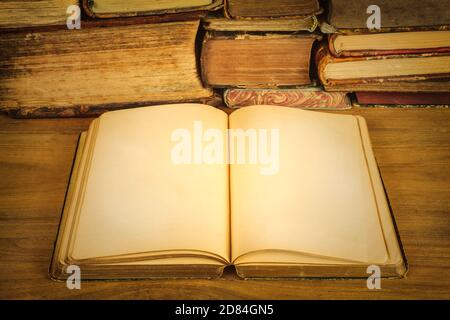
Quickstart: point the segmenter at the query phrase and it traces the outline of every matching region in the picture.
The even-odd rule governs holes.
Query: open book
[[[226,266],[234,265],[239,277],[367,277],[366,269],[370,265],[379,265],[383,277],[402,276],[406,271],[406,267],[371,146],[365,121],[359,116],[330,114],[284,107],[252,106],[240,109],[229,115],[219,109],[199,104],[178,104],[117,111],[106,113],[92,122],[88,131],[81,135],[50,272],[53,278],[64,279],[68,265],[79,265],[83,279],[219,277]]]

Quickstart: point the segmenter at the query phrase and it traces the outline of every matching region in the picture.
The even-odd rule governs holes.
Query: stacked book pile
[[[335,33],[328,36],[328,43],[323,45],[317,53],[318,73],[322,83],[327,91],[338,91],[355,92],[357,102],[362,105],[435,105],[448,104],[450,100],[450,32],[448,27],[450,23],[450,2],[435,0],[407,0],[395,1],[381,0],[377,1],[380,24],[378,29],[368,29],[367,22],[369,16],[366,11],[373,1],[367,0],[350,1],[342,0],[330,0],[328,11],[328,29]]]
[[[231,0],[226,2],[224,11],[226,18],[210,15],[205,21],[206,34],[203,41],[201,59],[202,79],[207,86],[223,90],[224,103],[231,108],[265,104],[316,109],[340,109],[349,107],[349,102],[345,94],[339,92],[329,93],[318,87],[312,72],[310,62],[315,42],[322,38],[320,34],[315,32],[318,22],[316,15],[322,12],[318,0],[307,0],[303,1],[293,0],[261,1]]]
[[[369,0],[346,1],[342,0],[321,1],[317,0],[165,0],[157,1],[135,0],[26,0],[0,2],[0,111],[18,117],[92,116],[111,110],[168,103],[195,102],[232,108],[264,104],[317,109],[346,109],[352,107],[348,93],[355,92],[358,104],[417,104],[449,104],[450,46],[449,15],[450,5],[448,1],[428,0],[376,1],[381,13],[381,29],[369,30],[367,26]]]
[[[340,93],[328,93],[320,89],[310,67],[313,43],[321,37],[315,30],[318,24],[317,16],[322,10],[317,0],[240,1],[204,0],[127,1],[99,0],[28,0],[0,2],[0,44],[2,48],[0,55],[0,110],[16,117],[49,117],[97,115],[110,110],[167,103],[196,102],[219,106],[226,104],[232,108],[253,104],[273,104],[314,108],[346,108],[350,106],[345,95]]]

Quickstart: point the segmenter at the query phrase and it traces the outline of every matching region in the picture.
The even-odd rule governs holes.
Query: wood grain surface
[[[222,280],[155,280],[106,282],[102,281],[82,282],[82,290],[68,290],[63,282],[52,281],[47,274],[79,132],[86,129],[92,119],[14,120],[0,115],[0,298],[7,299],[74,299],[165,299],[309,299],[313,298],[342,299],[371,299],[450,298],[450,215],[449,210],[450,178],[450,111],[446,109],[397,109],[370,108],[366,109],[354,109],[342,112],[363,115],[367,120],[374,149],[388,193],[410,269],[406,279],[381,280],[382,290],[367,290],[365,280],[239,280],[230,270]]]

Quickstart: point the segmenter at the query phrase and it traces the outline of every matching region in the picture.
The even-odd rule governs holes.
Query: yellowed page
[[[261,164],[234,164],[230,166],[231,200],[232,256],[233,260],[246,253],[258,250],[279,250],[294,251],[306,254],[361,262],[384,263],[388,257],[363,149],[357,117],[346,115],[338,115],[270,106],[255,106],[241,109],[230,115],[230,129],[238,128],[249,129],[279,129],[279,170],[273,175],[261,175]]]
[[[191,104],[149,107],[105,113],[100,119],[83,198],[80,206],[79,219],[74,238],[72,257],[76,260],[166,250],[191,250],[210,252],[228,261],[230,255],[228,166],[224,160],[219,164],[201,164],[197,163],[177,164],[172,157],[173,148],[180,142],[173,138],[174,130],[181,129],[192,132],[196,121],[200,121],[204,130],[211,128],[219,129],[224,136],[228,125],[227,115],[220,110],[203,105]]]

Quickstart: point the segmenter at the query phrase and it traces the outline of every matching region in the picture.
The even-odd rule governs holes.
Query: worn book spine
[[[409,49],[385,50],[345,50],[338,52],[335,47],[334,41],[339,34],[333,34],[328,36],[328,49],[331,54],[335,57],[366,57],[371,56],[394,55],[410,55],[428,53],[450,53],[450,47],[431,48],[413,49]]]
[[[237,108],[255,105],[270,105],[311,109],[334,110],[341,110],[351,108],[351,103],[345,92],[326,92],[320,89],[312,88],[307,88],[303,89],[229,89],[224,92],[224,101],[227,106],[231,108]]]
[[[410,93],[400,92],[356,92],[356,99],[359,104],[375,105],[446,105],[450,104],[450,92],[443,92],[439,93],[435,92],[414,92]]]
[[[320,37],[313,34],[274,34],[260,35],[236,34],[232,35],[208,32],[204,38],[201,55],[201,70],[203,82],[208,86],[225,88],[229,87],[252,88],[269,88],[302,86],[311,84],[310,73],[310,59],[313,42]]]
[[[444,79],[441,81],[437,80],[413,81],[395,81],[372,83],[354,83],[350,84],[346,83],[335,83],[331,85],[325,85],[324,87],[326,91],[333,92],[340,91],[353,92],[357,91],[372,92],[442,92],[440,93],[450,92],[450,79]]]
[[[63,30],[40,32],[12,32],[0,36],[0,69],[0,110],[16,116],[26,117],[95,115],[107,110],[167,103],[203,101],[213,96],[213,91],[202,86],[198,71],[195,50],[195,42],[200,21],[191,21],[156,24],[113,26],[106,28],[83,28],[79,30]]]
[[[322,11],[318,0],[272,0],[268,1],[254,0],[225,0],[225,14],[228,18],[237,19],[265,18],[296,17],[303,17],[320,14]]]
[[[296,18],[270,19],[245,19],[233,20],[224,18],[210,17],[204,19],[203,26],[206,30],[210,31],[233,32],[300,32],[298,31],[314,32],[318,26],[318,20],[316,16],[308,16],[310,17]]]
[[[439,0],[399,0],[395,1],[389,0],[378,0],[375,2],[371,0],[360,0],[356,1],[340,0],[330,0],[328,8],[328,22],[334,27],[339,30],[354,29],[360,29],[360,31],[367,31],[367,20],[369,16],[366,11],[370,5],[376,5],[380,8],[381,16],[381,28],[387,30],[393,30],[397,28],[418,27],[422,26],[427,27],[450,26],[450,2]]]
[[[109,13],[100,13],[96,12],[94,8],[96,0],[82,0],[83,7],[86,14],[93,18],[107,18],[126,17],[130,17],[152,15],[158,15],[175,14],[189,12],[194,12],[201,13],[202,16],[206,16],[209,11],[217,10],[223,7],[223,0],[214,0],[211,4],[203,6],[192,7],[175,9],[171,8],[157,10],[151,11],[141,10],[137,10]]]
[[[322,46],[316,53],[316,61],[318,76],[322,84],[327,88],[339,85],[347,85],[351,88],[351,85],[378,84],[382,85],[384,87],[389,86],[389,82],[413,82],[417,81],[440,80],[446,81],[450,78],[450,74],[440,73],[442,74],[423,74],[417,75],[397,76],[393,75],[388,77],[358,78],[354,79],[328,79],[325,75],[324,71],[327,65],[333,63],[341,63],[353,61],[368,61],[378,59],[390,59],[402,57],[406,58],[409,57],[415,57],[422,56],[422,54],[405,55],[385,56],[361,57],[335,57],[331,54],[326,46]],[[423,55],[429,57],[443,55],[449,55],[446,53],[435,52]],[[355,89],[351,89],[348,91],[356,91]]]

